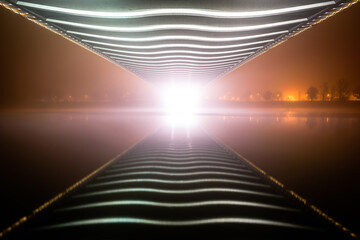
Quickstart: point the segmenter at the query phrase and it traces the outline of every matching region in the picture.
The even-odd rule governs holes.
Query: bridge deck
[[[239,156],[199,130],[189,132],[180,130],[173,132],[163,129],[142,141],[82,184],[5,236],[11,239],[116,239],[126,237],[134,238],[143,236],[147,238],[199,237],[209,239],[215,238],[228,239],[302,239],[306,238],[317,239],[346,239],[350,237],[286,191]]]

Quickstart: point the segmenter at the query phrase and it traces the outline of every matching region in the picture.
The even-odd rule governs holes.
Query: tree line
[[[334,83],[330,85],[329,85],[327,81],[322,83],[319,89],[311,85],[307,90],[306,93],[309,100],[312,101],[319,99],[322,101],[348,101],[352,94],[355,98],[360,99],[360,84],[353,88],[347,80],[343,79],[340,79]]]

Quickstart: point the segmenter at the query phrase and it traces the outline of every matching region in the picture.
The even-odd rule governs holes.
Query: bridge
[[[187,1],[168,1],[164,0],[148,1],[144,0],[104,1],[99,2],[95,0],[88,1],[72,0],[63,1],[29,0],[22,1],[10,0],[0,0],[0,4],[36,23],[82,46],[133,73],[143,80],[155,83],[160,82],[187,81],[205,84],[220,78],[239,66],[303,31],[357,2],[353,0],[297,0],[287,1],[273,0],[211,1],[207,0]]]
[[[0,233],[0,237],[8,239],[66,239],[70,238],[103,239],[115,239],[123,236],[137,238],[146,236],[160,238],[187,237],[226,239],[240,238],[251,239],[349,239],[357,237],[340,224],[296,194],[285,189],[282,184],[200,129],[169,129],[164,127],[129,150],[74,185]],[[269,0],[217,1],[141,1],[78,1],[36,0],[26,1],[0,0],[1,5],[99,55],[127,70],[144,80],[155,84],[167,82],[185,82],[206,84],[220,78],[229,72],[281,43],[357,2],[353,0],[297,0],[291,1]]]

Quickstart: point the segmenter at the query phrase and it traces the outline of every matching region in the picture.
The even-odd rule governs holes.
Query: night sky
[[[56,34],[45,29],[6,9],[0,7],[0,70],[1,74],[0,89],[0,105],[4,107],[19,106],[51,95],[92,96],[107,94],[120,99],[151,101],[157,96],[156,87],[141,80],[125,70]],[[206,93],[210,98],[217,98],[226,94],[237,96],[250,92],[281,91],[284,97],[292,95],[296,98],[300,95],[305,94],[306,89],[311,85],[319,87],[324,80],[331,84],[341,78],[348,80],[354,86],[359,82],[360,76],[359,64],[360,60],[360,34],[359,30],[360,14],[360,5],[358,4],[317,25],[240,67],[223,78],[211,84]]]

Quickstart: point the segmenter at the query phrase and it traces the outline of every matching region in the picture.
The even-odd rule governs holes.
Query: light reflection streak
[[[176,161],[180,160],[182,161],[198,159],[196,160],[202,160],[206,159],[207,160],[211,160],[224,161],[234,163],[238,163],[238,161],[224,154],[225,155],[217,155],[213,154],[210,152],[199,153],[188,156],[180,155],[174,155],[173,153],[163,154],[156,154],[149,152],[139,156],[138,155],[130,156],[125,160],[119,162],[120,164],[126,162],[136,161],[138,160],[153,159],[172,160]],[[244,165],[240,163],[239,163],[239,165]]]
[[[131,59],[139,59],[144,60],[144,59],[148,60],[157,59],[164,59],[173,58],[177,59],[181,58],[198,59],[220,59],[224,58],[241,57],[241,56],[253,54],[255,52],[250,52],[238,54],[229,55],[215,56],[202,56],[182,55],[171,55],[161,56],[143,57],[127,55],[123,55],[115,53],[107,52],[103,52],[103,54],[111,55],[117,57],[122,57],[117,59],[126,59],[124,60]],[[253,49],[258,49],[263,47],[257,47]]]
[[[233,171],[238,172],[246,172],[251,173],[252,171],[245,169],[237,168],[233,168],[218,166],[201,166],[181,167],[177,167],[159,166],[155,166],[149,165],[147,166],[127,167],[126,168],[116,169],[110,169],[106,171],[109,172],[115,172],[132,170],[141,169],[157,169],[176,170],[184,170],[203,169],[217,169]]]
[[[129,156],[131,157],[142,156],[142,154],[145,154],[146,156],[158,154],[163,155],[179,154],[179,156],[185,156],[190,157],[195,155],[196,156],[219,156],[229,158],[233,159],[231,154],[227,154],[219,153],[218,150],[222,150],[221,148],[217,147],[201,148],[193,146],[188,148],[184,147],[180,147],[168,146],[170,147],[158,148],[147,148],[141,151],[135,153],[131,153]]]
[[[48,18],[45,20],[48,22],[77,27],[85,28],[89,29],[116,32],[144,32],[166,30],[191,30],[195,31],[218,32],[237,32],[246,31],[257,30],[276,27],[307,22],[308,20],[307,18],[303,18],[291,20],[272,23],[254,25],[244,26],[235,26],[231,27],[217,26],[199,25],[189,24],[169,24],[153,25],[132,27],[124,26],[123,27],[117,26],[110,26],[87,24],[81,23]]]
[[[105,190],[79,194],[74,196],[74,198],[83,197],[95,196],[102,195],[122,193],[141,192],[155,193],[162,194],[173,194],[178,195],[186,194],[209,193],[218,192],[225,193],[231,193],[246,194],[264,196],[269,197],[284,198],[280,195],[258,191],[241,189],[237,188],[238,189],[230,188],[200,188],[196,189],[176,190],[161,189],[149,188],[117,188],[115,189]]]
[[[278,221],[261,219],[251,218],[236,218],[238,217],[230,218],[214,218],[198,220],[171,221],[146,219],[125,217],[113,217],[111,218],[99,218],[67,222],[58,224],[51,225],[39,228],[40,229],[49,229],[70,227],[81,226],[93,225],[104,224],[140,224],[152,225],[169,226],[191,226],[195,225],[218,224],[227,224],[225,223],[234,224],[244,224],[263,225],[267,225],[281,227],[293,228],[310,229],[314,229],[312,228],[301,225]]]
[[[117,177],[135,175],[155,175],[174,176],[185,176],[204,175],[223,175],[239,177],[250,178],[254,179],[258,179],[260,178],[255,176],[249,175],[232,173],[215,171],[210,171],[194,172],[180,173],[168,172],[148,171],[142,171],[140,172],[131,172],[115,174],[101,176],[97,178],[99,179],[112,178]]]
[[[136,157],[132,157],[115,164],[115,166],[123,166],[123,164],[125,164],[135,162],[143,162],[145,163],[150,161],[151,160],[168,160],[162,162],[177,163],[182,164],[180,163],[197,162],[193,160],[197,160],[201,161],[205,160],[208,162],[212,162],[217,163],[215,162],[227,163],[232,164],[239,167],[243,167],[244,165],[239,163],[235,160],[229,159],[225,157],[224,158],[218,157],[199,156],[189,157],[180,157],[162,156],[156,157],[158,156],[145,156],[142,158]]]
[[[221,66],[216,66],[212,67],[208,66],[197,66],[199,67],[186,66],[182,64],[176,64],[173,66],[161,66],[159,63],[158,67],[156,64],[152,66],[144,66],[136,64],[131,63],[131,64],[123,62],[117,61],[115,61],[131,69],[132,67],[135,70],[147,72],[148,71],[155,73],[164,72],[168,73],[169,72],[181,72],[190,73],[188,72],[195,73],[207,72],[206,73],[217,71],[226,70],[234,64],[232,64]]]
[[[147,206],[158,207],[179,208],[196,207],[220,205],[237,206],[241,206],[263,208],[274,209],[278,210],[291,211],[300,211],[295,209],[291,208],[274,205],[255,202],[244,201],[226,200],[203,201],[195,202],[176,203],[166,202],[145,201],[141,200],[121,200],[117,201],[113,201],[99,202],[86,204],[58,209],[57,211],[65,211],[79,209],[84,209],[98,207],[116,206],[131,205]]]
[[[178,67],[173,67],[169,69],[156,69],[156,67],[143,69],[145,68],[140,67],[128,66],[130,65],[126,64],[119,62],[122,66],[126,67],[131,70],[135,73],[144,73],[142,74],[148,73],[153,75],[156,74],[161,74],[166,76],[167,75],[168,76],[172,74],[185,74],[183,75],[205,74],[209,75],[210,74],[223,72],[229,68],[225,68],[207,69],[201,69],[201,67],[197,69],[182,68],[181,66],[177,68]]]
[[[166,63],[161,65],[163,66],[167,63],[175,62],[178,63],[196,63],[197,66],[206,65],[208,65],[208,63],[223,63],[233,61],[237,61],[242,59],[244,58],[238,57],[233,57],[226,59],[210,60],[212,59],[194,60],[179,59],[165,60],[158,60],[155,62],[156,61],[146,60],[139,60],[122,58],[116,57],[111,57],[114,59],[119,60],[118,62],[126,63],[130,63],[133,62],[134,64],[141,63],[146,63],[151,64],[148,66],[155,66],[160,63]],[[244,55],[249,55],[255,53],[253,52],[249,52]]]
[[[250,42],[238,44],[226,45],[210,45],[188,44],[169,44],[147,45],[132,45],[116,44],[104,42],[94,41],[92,40],[82,39],[83,42],[107,46],[123,48],[136,49],[149,49],[170,48],[188,48],[209,49],[218,49],[235,48],[253,45],[262,44],[272,42],[274,41],[274,39],[270,39],[261,41],[254,42]]]
[[[222,165],[235,167],[239,168],[240,167],[239,164],[234,164],[225,162],[213,161],[204,161],[201,160],[197,161],[180,162],[158,161],[138,161],[130,163],[119,164],[119,168],[124,167],[122,166],[140,165],[145,163],[150,164],[156,164],[173,165],[184,165],[203,164],[212,164],[213,166],[216,165]]]
[[[166,16],[168,15],[172,16],[176,15],[185,16],[196,16],[214,18],[239,18],[262,17],[278,15],[302,11],[324,7],[335,4],[335,1],[330,1],[283,8],[251,11],[226,11],[207,9],[185,8],[171,8],[149,9],[145,9],[126,11],[118,11],[114,12],[85,10],[51,6],[23,1],[17,1],[17,5],[33,8],[65,14],[99,18],[139,18],[157,16]]]
[[[157,71],[155,72],[171,71],[178,70],[176,71],[194,72],[192,73],[199,72],[204,72],[204,70],[207,72],[212,72],[221,70],[228,69],[236,64],[238,62],[215,64],[192,64],[182,63],[160,64],[153,64],[155,65],[148,64],[128,63],[120,61],[115,60],[115,62],[117,62],[121,64],[130,68],[134,68],[143,71],[148,71],[152,72]]]
[[[131,160],[125,159],[127,160],[120,160],[117,164],[116,162],[113,166],[117,167],[121,167],[125,162],[125,164],[135,162],[141,162],[145,165],[150,161],[152,162],[153,160],[158,161],[164,162],[165,163],[166,162],[161,160],[168,160],[168,162],[173,163],[179,163],[183,162],[186,166],[187,163],[193,163],[197,162],[193,160],[195,160],[202,161],[199,163],[205,163],[205,161],[208,163],[218,163],[216,162],[223,163],[228,163],[233,166],[237,166],[239,168],[243,168],[246,166],[245,165],[239,162],[234,161],[225,157],[222,160],[221,157],[215,157],[213,158],[199,155],[194,157],[175,157],[160,155],[157,158],[155,153],[154,156],[148,157],[146,157],[146,161],[138,157],[136,157]],[[205,166],[200,166],[203,167],[209,166],[211,167],[213,165],[203,165]]]
[[[181,160],[183,162],[195,160],[195,159],[200,160],[215,160],[221,162],[237,163],[241,166],[243,166],[243,164],[236,159],[235,158],[231,158],[231,156],[225,155],[227,154],[221,155],[217,154],[211,151],[203,151],[205,152],[195,153],[193,155],[178,153],[179,152],[173,153],[158,153],[160,152],[153,153],[151,152],[143,153],[144,155],[142,156],[137,154],[135,155],[131,155],[125,160],[120,160],[118,164],[129,162],[137,161],[150,160],[164,160],[177,161]],[[174,155],[174,154],[178,154],[179,155]]]
[[[219,74],[229,68],[209,69],[201,69],[201,67],[198,69],[184,69],[180,67],[179,68],[165,69],[160,69],[156,70],[156,68],[144,69],[143,69],[139,67],[131,67],[127,66],[127,68],[137,74],[148,74],[151,76],[155,77],[155,76],[159,77],[161,76],[168,79],[170,75],[171,77],[170,78],[183,79],[186,75],[186,78],[189,77],[194,79],[195,78],[200,81],[198,75],[202,76],[202,77]],[[127,65],[120,62],[119,63],[120,65],[125,66]]]
[[[173,159],[183,159],[181,158],[191,159],[194,157],[198,157],[202,159],[208,158],[215,159],[224,159],[237,162],[237,161],[233,155],[227,152],[225,153],[219,153],[220,148],[215,147],[213,148],[173,148],[172,149],[170,145],[168,148],[160,149],[156,148],[152,148],[143,150],[139,153],[135,152],[128,155],[131,158],[137,158],[142,157],[142,153],[147,157],[154,157],[158,156],[163,157],[169,157]]]
[[[135,38],[127,37],[119,37],[107,36],[103,35],[91,34],[83,32],[71,31],[70,30],[66,33],[90,37],[103,39],[116,41],[135,42],[143,42],[158,41],[175,40],[179,41],[180,40],[194,41],[215,42],[225,42],[236,41],[247,40],[257,38],[267,37],[277,35],[288,33],[287,30],[267,33],[254,35],[241,36],[231,37],[209,37],[189,35],[171,35],[159,36]]]
[[[239,52],[250,51],[256,49],[262,48],[262,46],[250,48],[243,49],[239,49],[224,51],[204,51],[184,50],[174,50],[154,51],[149,52],[139,51],[129,51],[117,49],[101,47],[97,46],[93,46],[93,48],[101,50],[117,52],[122,53],[140,55],[158,55],[165,54],[167,55],[175,53],[176,54],[189,54],[210,55],[220,55],[234,53]]]
[[[228,153],[219,153],[218,149],[219,150],[223,150],[221,148],[215,147],[204,148],[194,147],[196,146],[187,148],[181,147],[182,148],[170,146],[169,147],[163,148],[148,148],[138,152],[129,154],[129,157],[138,157],[143,155],[144,154],[147,156],[158,156],[157,153],[161,156],[175,156],[172,154],[180,154],[176,156],[185,157],[190,157],[194,156],[199,157],[225,157],[225,159],[234,160],[233,155],[232,155]]]
[[[269,185],[255,182],[244,181],[240,180],[223,179],[209,178],[200,179],[182,180],[169,180],[159,179],[147,178],[143,179],[139,178],[141,179],[129,179],[110,181],[94,183],[92,184],[86,185],[86,187],[94,187],[110,185],[118,184],[131,183],[142,183],[147,182],[154,183],[173,184],[180,185],[184,184],[203,183],[213,182],[216,183],[224,183],[239,184],[256,186],[269,188],[270,186]]]

